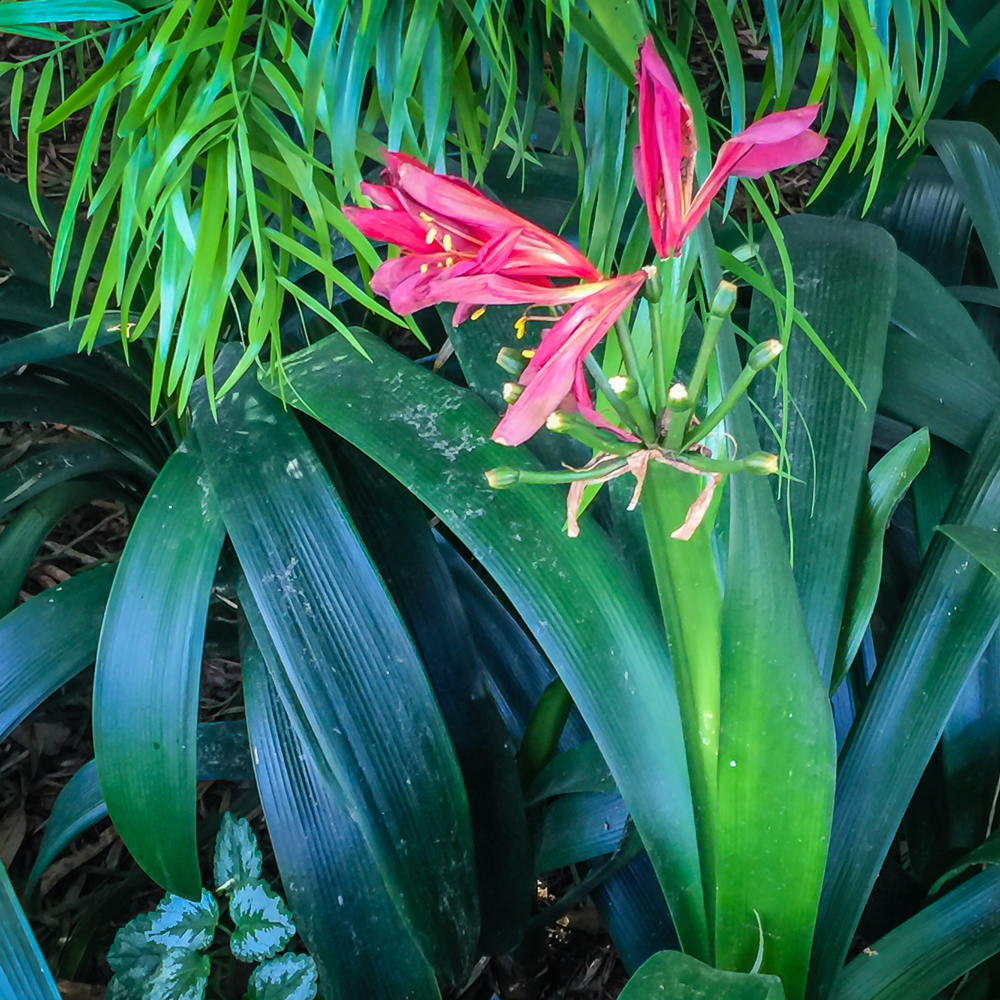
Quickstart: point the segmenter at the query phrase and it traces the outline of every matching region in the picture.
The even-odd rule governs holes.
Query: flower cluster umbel
[[[361,185],[374,208],[346,207],[348,218],[367,236],[399,247],[400,254],[384,262],[374,274],[371,287],[403,315],[437,303],[455,303],[453,325],[479,317],[488,305],[520,305],[526,308],[515,329],[521,338],[532,308],[548,308],[548,325],[534,351],[508,352],[499,359],[518,379],[503,394],[510,405],[492,434],[495,441],[515,447],[544,427],[573,435],[595,449],[594,459],[583,469],[549,473],[494,469],[486,477],[497,488],[520,482],[570,482],[568,530],[576,534],[576,514],[583,486],[629,472],[637,477],[636,501],[649,461],[663,462],[709,479],[676,537],[688,537],[696,529],[723,474],[737,469],[767,474],[778,470],[775,456],[755,455],[741,461],[715,462],[702,441],[730,409],[755,372],[776,357],[781,345],[771,341],[756,350],[742,377],[716,409],[700,423],[694,413],[719,327],[735,302],[732,286],[721,287],[706,322],[703,350],[689,387],[674,383],[659,413],[629,367],[631,348],[626,320],[633,300],[644,286],[660,291],[657,266],[607,277],[576,249],[557,236],[498,205],[462,179],[435,173],[412,156],[386,151],[382,185]],[[769,114],[723,144],[709,174],[695,191],[693,162],[697,149],[692,112],[651,39],[642,43],[637,64],[639,139],[633,158],[636,183],[647,209],[653,246],[666,265],[675,259],[729,177],[753,178],[819,156],[827,141],[810,129],[819,105]],[[616,323],[629,376],[601,385],[620,420],[616,423],[597,412],[584,368],[592,351]]]

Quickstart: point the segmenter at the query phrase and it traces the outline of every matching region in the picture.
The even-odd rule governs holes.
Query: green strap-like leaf
[[[890,330],[886,350],[883,390],[879,402],[879,411],[913,426],[926,426],[931,433],[969,452],[975,449],[1000,397],[1000,375],[993,365],[987,367],[957,358],[944,349],[918,340],[898,330]]]
[[[4,866],[0,863],[0,1000],[58,1000],[60,993],[21,908]]]
[[[623,569],[599,529],[585,523],[578,541],[563,536],[562,491],[543,488],[491,491],[482,475],[488,467],[531,458],[488,442],[495,417],[478,399],[409,363],[371,335],[357,333],[373,363],[347,355],[328,339],[286,363],[284,388],[290,400],[360,448],[399,479],[446,523],[498,582],[554,664],[603,751],[656,867],[686,948],[707,957],[708,951],[694,824],[677,701],[661,631],[636,582]],[[268,387],[277,394],[282,389],[276,381]]]
[[[782,359],[788,382],[776,392],[771,378],[758,378],[750,391],[757,405],[779,429],[790,464],[789,471],[803,483],[778,480],[781,501],[790,517],[790,546],[797,587],[823,682],[830,684],[849,576],[858,504],[882,380],[885,341],[896,284],[896,250],[892,239],[877,227],[838,219],[797,216],[784,219],[781,226],[795,279],[795,306],[803,312],[861,393],[866,405],[862,406],[832,367],[801,331],[794,330]],[[755,342],[780,336],[780,322],[770,301],[755,293],[748,332]],[[773,243],[762,246],[762,256],[775,281],[781,283],[781,264]],[[762,438],[765,450],[778,452],[779,444],[767,435]]]
[[[927,125],[927,135],[959,191],[988,258],[995,278],[1000,278],[1000,143],[983,125],[973,122],[935,120]]]
[[[628,811],[619,795],[605,792],[580,792],[559,796],[548,805],[541,825],[536,835],[536,851],[535,870],[540,875],[573,864],[589,860],[614,851],[623,839]]]
[[[218,423],[213,418],[203,389],[195,395],[195,426],[229,534],[283,668],[279,688],[289,714],[302,714],[317,739],[397,905],[441,975],[448,979],[465,976],[478,928],[471,827],[467,803],[455,754],[430,685],[414,646],[313,448],[292,413],[249,378],[218,403]],[[456,886],[454,893],[441,894],[441,884]]]
[[[4,739],[25,717],[67,681],[93,662],[104,609],[115,574],[115,566],[103,566],[82,573],[32,598],[0,620],[0,721],[0,740]]]
[[[740,971],[753,966],[762,927],[764,938],[763,970],[779,975],[790,998],[802,996],[826,858],[835,773],[835,739],[827,694],[818,672],[770,485],[759,477],[731,476],[728,557],[723,606],[722,719],[719,759],[718,901],[715,964]],[[726,429],[747,453],[758,446],[749,404],[741,401],[727,419]],[[717,353],[722,386],[731,385],[742,368],[731,326],[725,325]],[[707,219],[698,230],[699,256],[710,288],[722,279]]]
[[[3,568],[0,578],[0,617],[14,609],[27,573],[42,543],[56,524],[75,509],[97,498],[116,495],[117,491],[111,484],[85,481],[60,484],[24,504],[8,521],[0,537],[0,564]]]
[[[286,713],[269,673],[283,669],[248,587],[240,587],[241,604],[263,647],[263,652],[248,627],[241,627],[244,690],[257,782],[288,902],[301,934],[317,964],[328,995],[364,996],[379,1000],[394,1000],[403,996],[419,1000],[439,1000],[440,994],[432,969],[401,920],[357,824],[349,817],[345,796],[323,761],[323,751],[314,734]]]
[[[107,816],[107,808],[101,794],[95,760],[86,763],[70,778],[57,797],[49,817],[40,849],[25,886],[24,898],[31,900],[45,871],[59,853],[77,836]],[[245,723],[241,722],[201,723],[198,728],[198,780],[218,780],[240,781],[253,777]]]
[[[94,697],[94,745],[103,796],[122,839],[144,871],[168,890],[195,900],[202,894],[196,839],[196,754],[197,714],[204,635],[209,597],[225,531],[200,456],[183,445],[166,463],[150,492],[131,531],[105,617],[95,674]]]
[[[576,792],[602,792],[615,790],[615,785],[607,764],[596,743],[590,740],[564,753],[558,755],[543,768],[526,792],[525,804],[529,806],[540,802],[549,797]]]
[[[853,726],[841,755],[829,863],[821,906],[812,971],[818,989],[829,985],[841,966],[868,895],[962,685],[995,629],[1000,582],[953,542],[939,534],[931,546],[888,655],[875,676],[865,706]],[[947,514],[948,522],[990,530],[1000,525],[1000,420],[994,420],[983,436],[964,481]]]
[[[933,903],[879,940],[849,963],[837,979],[829,1000],[931,1000],[976,966],[1000,951],[1000,869],[991,867]]]
[[[621,1000],[661,1000],[668,997],[672,1000],[699,1000],[710,997],[714,1000],[785,1000],[780,978],[768,975],[753,975],[722,971],[706,965],[680,952],[666,951],[655,954],[644,963],[631,978],[620,995]]]
[[[830,689],[835,690],[857,653],[875,607],[881,577],[884,534],[892,515],[909,486],[924,466],[930,453],[930,438],[925,428],[908,436],[879,460],[869,473],[862,492],[852,565],[839,644]]]

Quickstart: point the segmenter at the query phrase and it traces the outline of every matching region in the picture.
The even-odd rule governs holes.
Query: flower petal
[[[651,35],[642,42],[637,68],[638,90],[639,144],[633,161],[641,165],[636,172],[637,185],[647,208],[654,245],[661,256],[668,256],[676,247],[676,235],[681,226],[686,206],[691,196],[693,159],[696,149],[691,110],[657,51]]]
[[[627,307],[645,280],[645,273],[640,271],[603,282],[568,310],[545,335],[541,345],[522,375],[521,381],[526,387],[517,400],[508,410],[494,431],[493,439],[501,444],[516,445],[524,442],[543,426],[547,418],[571,392],[583,359],[597,344]]]

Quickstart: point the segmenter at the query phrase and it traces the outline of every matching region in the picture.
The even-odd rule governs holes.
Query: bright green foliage
[[[774,976],[728,972],[715,969],[681,953],[665,951],[654,955],[633,975],[620,995],[621,1000],[699,1000],[710,997],[714,1000],[784,1000],[785,995],[780,980]]]

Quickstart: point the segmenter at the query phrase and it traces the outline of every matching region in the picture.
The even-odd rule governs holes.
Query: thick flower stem
[[[615,329],[626,373],[636,384],[638,392],[638,403],[646,412],[650,410],[648,395],[639,373],[639,364],[630,330],[624,315],[615,322]],[[647,444],[653,442],[651,437],[648,441],[643,434],[643,439]],[[655,304],[650,304],[651,315]]]
[[[654,462],[649,468],[642,497],[641,508],[678,692],[698,834],[702,876],[709,927],[714,927],[715,846],[717,818],[717,779],[721,686],[721,634],[722,594],[711,541],[711,521],[701,525],[687,542],[670,537],[700,490],[699,478]]]
[[[655,411],[658,424],[667,406],[670,383],[675,368],[685,324],[687,300],[687,291],[693,263],[686,251],[682,250],[680,254],[663,259],[664,285],[663,294],[659,304],[650,303],[650,324],[654,367]]]
[[[684,447],[687,448],[703,439],[729,414],[740,398],[747,390],[756,374],[775,360],[781,352],[782,346],[778,340],[772,340],[760,345],[751,352],[750,358],[738,377],[717,407],[706,418],[684,441]]]
[[[612,388],[608,379],[600,365],[591,353],[585,359],[585,365],[588,371],[594,379],[596,385],[604,395],[626,427],[638,436],[641,436],[638,425],[624,402]]]

